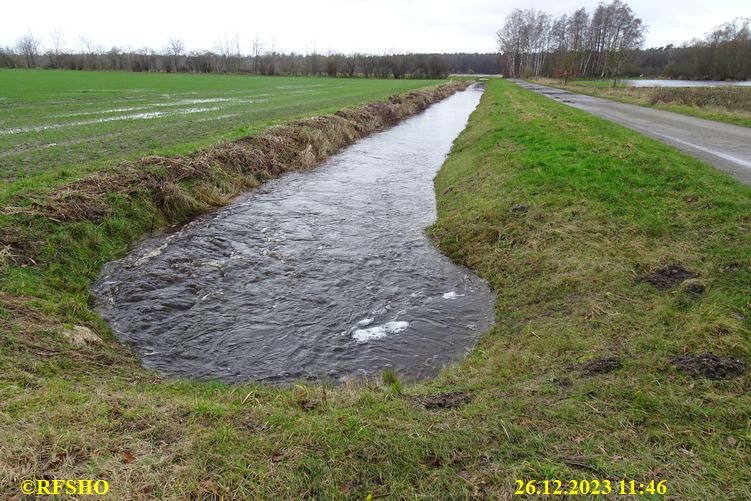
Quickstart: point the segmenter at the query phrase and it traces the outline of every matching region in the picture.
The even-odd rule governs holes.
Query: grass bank
[[[751,402],[749,373],[719,382],[685,374],[670,362],[679,354],[711,352],[749,362],[748,282],[751,277],[751,220],[748,212],[751,190],[705,165],[650,139],[499,80],[491,80],[480,104],[436,180],[439,216],[429,232],[447,254],[484,275],[498,291],[497,324],[467,360],[431,381],[405,387],[390,373],[383,382],[359,383],[338,388],[302,383],[283,388],[163,380],[140,368],[131,354],[103,332],[105,340],[75,350],[56,330],[60,312],[29,295],[2,293],[0,407],[0,495],[15,495],[23,478],[107,478],[114,498],[366,498],[512,498],[516,479],[602,479],[667,480],[669,498],[740,499],[750,495]],[[680,273],[654,274],[655,270],[678,263],[694,276],[668,287]]]
[[[564,86],[560,80],[550,79],[537,79],[536,82],[584,94],[611,99],[628,104],[633,104],[665,110],[705,119],[718,121],[751,128],[751,87],[690,87],[680,88],[658,87],[636,87],[621,85],[612,87],[612,81],[594,80],[571,80]]]

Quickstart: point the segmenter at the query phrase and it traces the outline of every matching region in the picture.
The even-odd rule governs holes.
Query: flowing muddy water
[[[423,229],[435,219],[435,202],[432,179],[481,96],[481,89],[473,88],[450,97],[389,130],[365,138],[312,171],[290,174],[242,197],[220,211],[201,217],[173,233],[148,239],[124,259],[108,264],[94,289],[100,310],[121,340],[133,346],[146,367],[174,376],[231,381],[256,380],[286,382],[303,378],[320,378],[336,381],[349,376],[373,375],[390,366],[409,379],[427,377],[466,354],[493,320],[492,296],[485,282],[452,263],[427,240]]]

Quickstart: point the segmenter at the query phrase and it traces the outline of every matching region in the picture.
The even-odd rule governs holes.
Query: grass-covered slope
[[[163,380],[141,369],[129,352],[105,334],[103,342],[74,350],[56,331],[58,310],[18,295],[0,294],[0,496],[15,496],[24,478],[107,478],[113,497],[281,499],[308,497],[327,499],[402,498],[415,499],[512,498],[516,479],[588,479],[665,480],[672,499],[742,499],[749,496],[751,430],[751,375],[716,381],[679,372],[670,360],[679,355],[708,352],[749,362],[749,283],[751,279],[751,189],[657,142],[497,79],[492,81],[436,180],[439,216],[430,233],[454,260],[470,265],[497,288],[497,326],[485,336],[469,359],[433,380],[404,388],[390,373],[383,382],[334,388],[306,383],[283,388]],[[697,276],[664,290],[638,279],[668,265],[680,265]],[[69,314],[86,316],[78,303],[71,303]],[[660,286],[676,274],[650,276]]]
[[[513,424],[513,441],[520,445],[517,456],[504,466],[502,476],[667,479],[673,496],[683,499],[748,497],[751,474],[751,377],[747,374],[735,379],[716,382],[679,373],[670,361],[683,353],[731,355],[748,363],[751,268],[751,190],[702,163],[629,130],[500,81],[491,81],[481,104],[436,181],[439,217],[432,231],[444,252],[486,277],[498,292],[497,326],[457,376],[496,390],[498,414]],[[662,290],[639,278],[671,265],[680,265],[697,276]],[[569,368],[592,360],[617,358],[622,367],[604,374],[588,376]]]

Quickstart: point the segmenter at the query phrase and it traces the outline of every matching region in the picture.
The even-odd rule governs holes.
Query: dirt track
[[[513,81],[519,85],[561,102],[617,123],[664,142],[705,161],[716,168],[728,173],[743,183],[751,185],[751,128],[737,126],[640,106],[621,103],[611,100],[578,94],[563,90],[518,80]]]

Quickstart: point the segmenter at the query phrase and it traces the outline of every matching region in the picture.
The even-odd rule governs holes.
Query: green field
[[[98,168],[105,163],[152,153],[173,154],[185,153],[224,139],[232,139],[256,133],[271,125],[294,118],[327,113],[366,102],[381,100],[392,94],[432,85],[437,81],[267,77],[220,75],[22,70],[0,70],[0,182],[5,183],[34,174],[64,171],[63,178]]]
[[[617,480],[666,481],[669,499],[746,499],[751,497],[751,373],[718,382],[680,372],[671,360],[678,355],[710,352],[748,362],[750,353],[751,189],[697,160],[639,134],[498,79],[493,79],[436,179],[438,219],[428,231],[447,255],[485,277],[497,292],[496,324],[467,359],[432,380],[406,386],[392,375],[370,383],[355,383],[337,388],[306,382],[283,387],[164,380],[141,368],[133,355],[118,343],[92,311],[88,287],[103,262],[121,253],[150,226],[152,208],[113,193],[114,213],[102,222],[61,223],[0,214],[0,223],[22,224],[47,246],[38,265],[6,265],[0,275],[0,497],[19,495],[18,485],[25,478],[104,478],[110,482],[112,498],[352,499],[513,499],[517,479],[610,480],[617,492]],[[88,325],[102,334],[103,343],[75,349],[58,332],[60,322]],[[688,281],[661,290],[640,278],[675,263],[695,274]],[[587,371],[603,358],[619,361],[603,370]]]

